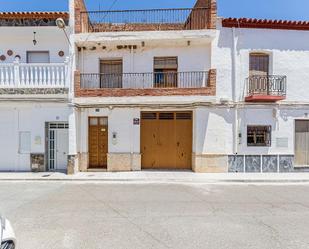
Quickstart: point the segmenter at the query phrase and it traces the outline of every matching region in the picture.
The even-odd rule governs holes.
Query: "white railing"
[[[46,63],[42,64],[38,63],[29,64],[25,63],[19,63],[19,61],[14,61],[14,63],[8,64],[0,64],[0,88],[68,88],[69,86],[67,78],[68,74],[68,65],[67,61],[63,63]]]

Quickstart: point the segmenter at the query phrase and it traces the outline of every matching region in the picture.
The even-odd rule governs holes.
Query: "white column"
[[[21,82],[20,79],[20,65],[18,57],[16,59],[15,57],[14,64],[14,82],[15,80],[14,85],[15,83],[17,87],[19,87]]]

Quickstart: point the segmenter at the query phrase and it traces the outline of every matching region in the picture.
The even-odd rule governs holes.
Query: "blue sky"
[[[226,17],[249,17],[258,18],[277,19],[300,20],[309,20],[309,0],[217,0],[219,7],[219,15]],[[0,0],[0,11],[58,11],[67,10],[67,0]],[[147,0],[118,0],[112,9],[132,9],[155,8],[192,7],[195,1],[196,0],[157,0],[153,1]],[[88,8],[92,10],[103,9],[108,9],[114,0],[86,0]]]

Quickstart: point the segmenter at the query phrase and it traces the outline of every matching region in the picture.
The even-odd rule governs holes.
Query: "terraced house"
[[[65,12],[11,12],[7,13],[0,13],[0,31],[1,35],[0,42],[0,171],[61,170],[66,170],[68,149],[68,117],[71,110],[68,106],[69,86],[69,66],[68,62],[69,46],[62,31],[56,27],[55,20],[61,17],[68,25],[69,19],[69,14]]]
[[[30,170],[36,168],[43,170],[56,170],[67,169],[68,174],[83,171],[137,171],[146,169],[189,170],[196,172],[278,172],[305,171],[309,165],[309,86],[307,82],[309,71],[309,23],[278,20],[237,19],[217,17],[217,0],[198,0],[192,8],[166,9],[90,11],[83,0],[69,0],[69,22],[67,13],[56,13],[67,22],[71,45],[65,39],[64,33],[51,21],[41,28],[38,15],[31,16],[31,27],[0,27],[9,30],[29,31],[27,35],[28,48],[22,43],[12,50],[14,37],[8,38],[0,49],[5,58],[0,64],[1,108],[1,136],[15,138],[0,140],[3,155],[0,159],[1,170]],[[40,76],[41,70],[51,70],[59,64],[43,64],[42,69],[38,65],[15,60],[8,65],[6,60],[14,58],[22,46],[25,54],[20,59],[40,60],[47,57],[47,47],[52,48],[49,52],[49,58],[61,63],[60,78],[50,85],[45,72]],[[53,44],[49,46],[51,32],[43,36],[43,30],[53,29]],[[24,76],[23,67],[31,68],[28,76]],[[13,13],[14,25],[21,14]],[[7,20],[2,22],[2,26],[9,25]],[[53,12],[54,21],[59,17]],[[30,128],[40,127],[39,131]],[[9,50],[15,51],[9,56]],[[70,58],[65,62],[66,54]],[[35,73],[30,75],[32,69]]]

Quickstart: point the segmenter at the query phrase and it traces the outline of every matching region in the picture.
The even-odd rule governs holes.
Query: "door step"
[[[309,172],[309,166],[295,166],[294,168],[294,172]]]
[[[107,169],[97,168],[90,168],[92,169],[87,169],[87,172],[107,172]]]

